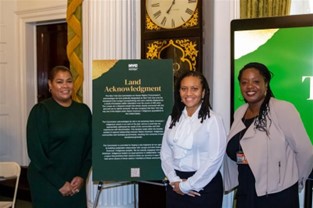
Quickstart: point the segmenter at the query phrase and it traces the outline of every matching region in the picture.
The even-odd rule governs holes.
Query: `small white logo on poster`
[[[128,70],[131,71],[137,71],[138,69],[138,64],[128,64]]]
[[[131,168],[131,177],[140,177],[140,168]]]

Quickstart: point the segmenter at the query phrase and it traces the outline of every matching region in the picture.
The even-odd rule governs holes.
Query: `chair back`
[[[9,207],[10,207],[14,208],[15,206],[16,199],[19,181],[21,170],[21,168],[19,164],[15,162],[0,162],[0,181],[15,179],[14,191],[14,195],[13,196],[12,201],[0,201],[0,208]]]

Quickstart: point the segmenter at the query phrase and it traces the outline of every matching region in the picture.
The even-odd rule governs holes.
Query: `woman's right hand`
[[[59,190],[59,191],[62,195],[63,196],[71,196],[72,194],[72,187],[70,183],[69,182],[65,182],[65,183]]]
[[[180,190],[180,186],[179,185],[181,181],[175,181],[177,182],[173,182],[169,184],[171,185],[173,189],[177,194],[183,195],[186,193],[184,193]],[[192,190],[187,193],[186,194],[192,197],[201,196],[201,194],[195,191]],[[186,181],[186,179],[181,180],[184,181]]]

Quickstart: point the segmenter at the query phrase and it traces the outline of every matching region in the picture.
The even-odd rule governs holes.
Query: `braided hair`
[[[242,74],[246,69],[253,68],[259,71],[259,73],[263,76],[264,80],[268,87],[267,86],[267,91],[263,102],[261,105],[258,117],[257,118],[254,123],[256,129],[267,133],[268,135],[267,126],[267,119],[266,119],[270,110],[269,106],[269,102],[271,97],[275,97],[270,87],[270,81],[273,75],[273,73],[263,64],[256,62],[252,62],[247,64],[240,70],[238,77],[239,82],[241,79]],[[271,119],[269,117],[269,119],[271,123]],[[247,102],[245,98],[245,102]]]
[[[208,83],[206,79],[203,75],[202,73],[195,71],[188,71],[179,76],[175,83],[174,96],[174,104],[172,110],[171,116],[172,120],[169,128],[171,129],[179,120],[184,109],[185,105],[181,100],[180,93],[181,81],[185,78],[190,76],[199,78],[203,89],[205,91],[201,106],[199,111],[198,118],[201,118],[201,123],[203,123],[203,120],[210,117],[210,109],[212,109],[210,103],[210,91]]]

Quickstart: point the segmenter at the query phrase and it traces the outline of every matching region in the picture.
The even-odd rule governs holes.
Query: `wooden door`
[[[55,66],[59,65],[63,65],[69,67],[69,63],[66,52],[67,40],[67,23],[55,23],[57,24],[41,25],[37,26],[37,87],[37,97],[39,102],[47,98],[51,97],[48,87],[48,74],[51,69]]]

